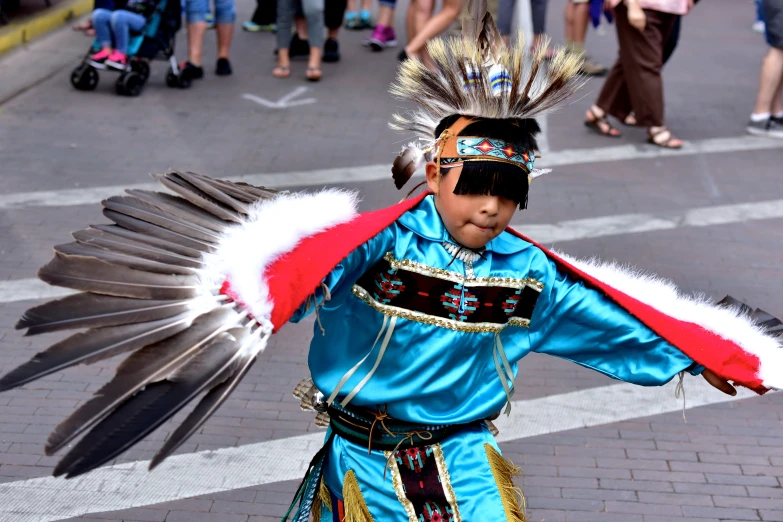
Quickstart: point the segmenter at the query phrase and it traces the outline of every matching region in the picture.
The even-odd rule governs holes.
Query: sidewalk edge
[[[17,47],[28,43],[91,11],[93,6],[93,0],[65,0],[61,3],[30,16],[11,23],[7,26],[0,28],[0,56]]]

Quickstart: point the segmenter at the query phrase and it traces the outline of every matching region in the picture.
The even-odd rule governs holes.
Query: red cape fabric
[[[278,259],[268,268],[266,276],[274,306],[271,320],[276,331],[288,322],[295,312],[322,282],[329,272],[355,249],[388,227],[404,213],[416,206],[430,193],[426,192],[416,197],[386,208],[362,214],[351,221],[305,239],[291,252]],[[534,241],[509,228],[508,232],[538,247],[563,270],[603,293],[693,360],[721,376],[762,394],[767,391],[758,377],[759,358],[745,351],[738,345],[694,323],[678,320],[585,273]]]

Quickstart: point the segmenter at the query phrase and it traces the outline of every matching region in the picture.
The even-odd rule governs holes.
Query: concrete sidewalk
[[[92,40],[73,30],[67,24],[92,11],[93,0],[67,0],[48,11],[39,13],[26,20],[20,20],[0,29],[0,106],[19,94],[35,86],[66,68],[74,66],[74,61],[86,51]]]

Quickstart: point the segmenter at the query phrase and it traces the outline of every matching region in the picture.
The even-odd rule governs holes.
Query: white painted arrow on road
[[[317,100],[314,98],[308,98],[297,100],[293,100],[304,93],[309,89],[300,86],[281,98],[277,101],[272,101],[250,94],[243,94],[242,96],[244,99],[252,101],[258,104],[269,108],[280,109],[315,103]]]

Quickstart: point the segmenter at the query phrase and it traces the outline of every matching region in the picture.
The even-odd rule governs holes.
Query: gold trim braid
[[[407,498],[404,487],[402,483],[401,477],[397,461],[394,457],[392,451],[384,451],[384,455],[386,456],[391,474],[393,487],[399,501],[404,508],[408,516],[409,522],[419,522],[419,521],[412,504]]]
[[[447,501],[453,512],[453,518],[454,522],[462,522],[462,520],[446,463],[442,448],[440,444],[435,444],[432,447],[445,496]]]
[[[526,503],[522,489],[514,484],[513,477],[521,474],[521,470],[511,462],[505,458],[489,443],[485,443],[484,445],[490,467],[492,471],[506,516],[508,522],[528,522],[525,515]]]
[[[414,272],[422,275],[464,284],[466,287],[489,286],[504,287],[518,289],[526,286],[539,292],[543,290],[544,284],[533,278],[521,278],[487,277],[467,279],[460,273],[439,268],[431,267],[427,265],[406,259],[396,259],[390,252],[385,254],[384,260],[388,262],[393,269]]]
[[[359,485],[353,470],[349,470],[344,477],[343,492],[343,499],[345,514],[344,522],[374,522],[374,521],[361,492]]]

